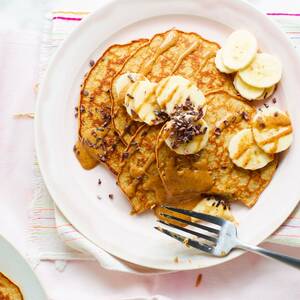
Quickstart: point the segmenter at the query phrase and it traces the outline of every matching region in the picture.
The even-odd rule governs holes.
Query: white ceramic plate
[[[28,264],[22,256],[18,252],[4,237],[0,235],[0,272],[4,274],[8,278],[19,287],[22,293],[25,300],[46,300],[48,299],[41,285],[36,276]]]
[[[242,1],[224,0],[183,0],[151,1],[128,0],[113,2],[98,10],[85,19],[63,44],[52,61],[40,90],[36,118],[36,147],[42,173],[50,193],[61,210],[77,229],[95,244],[116,256],[133,263],[152,268],[178,270],[207,267],[227,261],[238,256],[241,252],[235,251],[225,258],[217,258],[209,257],[192,249],[188,249],[176,241],[165,236],[153,229],[156,220],[153,215],[129,216],[130,206],[115,184],[115,178],[102,166],[88,172],[82,169],[73,154],[72,149],[76,140],[77,126],[74,116],[74,108],[77,104],[80,83],[88,67],[88,63],[91,58],[96,59],[109,46],[115,43],[123,43],[142,37],[147,37],[174,27],[187,31],[195,31],[206,38],[222,44],[227,36],[233,29],[248,28],[256,35],[260,48],[279,57],[284,66],[283,77],[276,94],[279,104],[290,112],[295,129],[295,137],[293,145],[281,161],[278,169],[271,183],[261,196],[257,204],[251,209],[237,207],[233,209],[240,222],[239,237],[246,242],[257,244],[263,241],[286,219],[298,202],[300,194],[300,186],[298,182],[298,170],[300,163],[300,150],[299,137],[300,115],[298,111],[300,95],[299,83],[300,73],[300,64],[296,53],[284,34],[264,15]],[[107,198],[109,193],[115,194],[113,202]],[[98,178],[102,179],[102,186],[97,185]],[[179,256],[179,263],[174,262],[175,256]],[[98,194],[102,195],[102,200],[96,199]]]

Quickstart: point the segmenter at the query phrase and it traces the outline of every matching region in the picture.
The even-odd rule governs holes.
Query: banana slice
[[[195,115],[186,115],[184,116],[176,117],[167,123],[166,127],[169,133],[165,141],[169,148],[178,154],[183,155],[195,154],[205,147],[208,141],[209,133],[209,129],[207,123],[203,119],[195,121]],[[189,124],[193,124],[193,127],[188,130],[181,130],[182,127],[175,125],[178,124],[183,124],[181,123],[188,125]],[[188,136],[190,131],[194,131],[190,138]],[[186,129],[185,125],[183,125]]]
[[[156,112],[160,110],[159,106],[156,101],[155,91],[157,84],[151,82],[147,81],[138,81],[132,84],[127,91],[125,98],[125,106],[128,114],[134,119],[141,122],[144,122],[149,125],[154,125],[163,121],[158,118]]]
[[[255,100],[262,100],[267,99],[273,95],[276,89],[276,86],[278,85],[274,85],[272,86],[264,89],[264,93],[259,97]]]
[[[180,105],[185,104],[188,98],[195,110],[199,109],[201,107],[205,104],[205,98],[203,94],[200,89],[190,81],[181,76],[170,76],[163,79],[159,82],[157,86],[156,93],[157,101],[161,108],[161,109],[166,111],[169,115],[173,113],[176,105]]]
[[[234,135],[231,139],[228,146],[229,155],[234,164],[242,168],[250,170],[254,170],[262,168],[274,159],[273,155],[266,153],[260,148],[256,144],[253,137],[252,130],[250,129],[244,129]]]
[[[135,73],[124,73],[117,78],[115,82],[115,90],[118,98],[120,99],[124,99],[127,91],[130,86],[135,82],[141,80],[147,80],[147,79],[143,74]]]
[[[274,107],[270,107],[270,108],[262,112],[258,112],[253,119],[252,129],[253,133],[254,139],[258,146],[267,153],[277,153],[285,150],[291,145],[293,138],[291,121],[288,115],[284,112],[279,109]]]
[[[215,61],[216,68],[221,72],[224,73],[229,74],[234,72],[235,71],[225,66],[223,62],[222,53],[222,49],[219,49],[216,54]]]
[[[237,222],[231,213],[229,205],[224,200],[216,199],[215,197],[211,196],[209,197],[203,198],[192,210],[196,212],[207,214],[219,217],[232,222],[237,224]],[[199,222],[199,219],[191,217],[191,221],[194,222]]]
[[[227,39],[223,48],[222,53],[223,62],[226,67],[235,71],[242,69],[249,65],[254,58],[256,54],[257,50],[257,43],[256,39],[253,34],[245,30],[237,30],[232,33]]]
[[[282,67],[281,63],[278,58],[272,55],[265,53],[258,53],[255,58],[253,62],[246,68],[238,72],[239,75],[243,81],[252,86],[260,88],[267,88],[272,86],[279,82],[281,78],[282,72]]]
[[[257,88],[247,84],[240,78],[238,74],[236,74],[234,78],[233,84],[235,88],[239,93],[241,96],[249,100],[255,100],[262,96],[264,94],[265,90],[264,88]]]

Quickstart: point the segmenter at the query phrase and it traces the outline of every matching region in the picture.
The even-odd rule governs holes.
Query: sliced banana
[[[118,98],[120,99],[124,99],[127,91],[130,86],[135,82],[141,80],[147,80],[147,79],[143,74],[135,73],[124,73],[117,78],[115,82],[115,90]]]
[[[125,98],[125,106],[128,114],[133,118],[138,121],[144,122],[149,125],[154,125],[159,123],[163,120],[158,119],[157,114],[156,116],[155,112],[160,110],[159,106],[156,101],[155,91],[157,84],[147,81],[138,81],[132,84],[127,91]]]
[[[256,54],[257,50],[257,43],[256,39],[253,34],[248,31],[244,30],[236,30],[228,37],[223,48],[222,53],[223,62],[226,67],[235,71],[242,69],[249,65],[254,58]]]
[[[216,54],[215,61],[216,68],[221,72],[224,73],[229,74],[234,72],[235,71],[225,66],[223,62],[222,53],[222,49],[219,49]]]
[[[184,143],[176,143],[177,136],[176,133],[172,136],[172,130],[171,130],[173,123],[177,121],[173,119],[173,120],[169,121],[166,126],[170,129],[170,133],[166,139],[165,142],[171,150],[172,150],[178,154],[183,155],[195,154],[205,147],[208,141],[209,133],[209,129],[207,123],[202,119],[194,122],[194,126],[198,125],[199,130],[199,134],[194,135],[191,140],[188,141]],[[191,115],[187,115],[184,117],[192,119],[195,117]]]
[[[205,104],[205,98],[203,94],[200,89],[190,81],[181,76],[170,76],[163,79],[159,82],[157,87],[156,92],[157,101],[161,108],[169,114],[173,113],[176,105],[180,105],[185,104],[188,98],[193,105],[195,110],[201,107]]]
[[[262,168],[274,159],[273,155],[266,153],[260,148],[256,144],[253,137],[252,130],[250,129],[243,129],[234,135],[231,139],[228,146],[229,155],[234,164],[242,168],[250,170],[254,170]]]
[[[242,80],[238,74],[236,74],[234,78],[233,84],[235,88],[241,96],[249,100],[255,100],[262,96],[264,94],[265,90],[264,88],[257,88],[250,85],[249,85]]]
[[[276,57],[272,55],[265,53],[258,53],[252,63],[246,68],[238,72],[238,73],[242,80],[252,86],[260,88],[267,88],[272,86],[279,82],[281,78],[282,72],[282,66],[280,60]]]
[[[273,95],[276,89],[276,85],[274,85],[272,86],[264,89],[264,93],[259,97],[255,100],[262,100],[267,99]]]
[[[260,148],[267,153],[277,153],[285,150],[291,145],[293,137],[292,132],[292,128],[291,121],[288,114],[275,107],[271,107],[263,112],[258,112],[253,119],[252,129],[254,138],[255,141]]]
[[[229,206],[224,200],[219,200],[212,196],[211,197],[207,197],[202,199],[192,210],[196,212],[207,214],[219,217],[232,222],[237,223],[235,219],[231,213]],[[199,222],[199,219],[191,217],[191,221],[194,222]]]

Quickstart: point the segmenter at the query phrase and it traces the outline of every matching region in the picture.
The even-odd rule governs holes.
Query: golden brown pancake
[[[132,206],[132,213],[140,213],[166,201],[166,194],[156,166],[155,151],[155,142],[160,130],[160,126],[149,126],[145,125],[140,127],[136,134],[130,143],[123,155],[122,166],[118,178],[118,184],[127,197]]]
[[[182,76],[194,83],[205,93],[210,91],[219,90],[225,90],[235,95],[236,93],[229,76],[218,71],[215,66],[214,59],[217,51],[220,47],[217,43],[206,40],[195,33],[188,33],[177,30],[171,30],[164,33],[156,34],[148,43],[141,47],[128,59],[119,72],[113,79],[111,86],[113,105],[113,123],[116,130],[124,141],[128,143],[137,129],[142,123],[133,121],[124,108],[124,99],[118,99],[115,89],[115,83],[118,77],[126,72],[140,73],[144,74],[150,81],[157,82],[164,78],[173,74]]]
[[[18,286],[16,285],[5,276],[4,274],[0,273],[0,300],[23,300],[23,297],[21,292]]]
[[[158,139],[156,150],[157,165],[163,182],[166,189],[173,197],[178,193],[187,194],[192,192],[191,187],[196,191],[200,190],[199,186],[203,187],[202,194],[214,194],[221,195],[231,201],[236,200],[240,201],[249,207],[253,206],[261,193],[270,181],[275,171],[277,164],[277,159],[270,163],[266,167],[254,171],[242,169],[234,165],[230,157],[227,149],[229,141],[234,134],[243,129],[250,128],[251,117],[255,114],[255,109],[240,99],[232,96],[225,92],[214,92],[206,96],[207,102],[207,111],[204,119],[207,123],[210,129],[209,134],[209,140],[205,148],[195,155],[178,155],[167,146],[164,142],[164,130],[162,130]],[[209,186],[209,182],[213,183]]]
[[[86,169],[91,169],[100,162],[104,163],[110,168],[113,173],[117,173],[119,169],[120,154],[124,151],[124,146],[117,135],[112,128],[111,123],[111,112],[110,85],[111,81],[115,74],[119,71],[126,60],[137,48],[144,44],[148,40],[141,39],[124,45],[114,45],[107,49],[104,53],[98,60],[86,76],[82,86],[78,109],[79,129],[79,138],[74,148],[74,151],[81,165]]]

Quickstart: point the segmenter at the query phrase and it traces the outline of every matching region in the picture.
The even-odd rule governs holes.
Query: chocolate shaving
[[[214,132],[216,136],[220,136],[221,134],[221,129],[218,127],[216,127],[214,131]]]
[[[250,119],[249,114],[248,113],[243,111],[242,114],[241,113],[243,119],[247,121],[251,120]]]
[[[134,98],[131,94],[127,93],[127,95],[130,99],[134,99]]]
[[[100,155],[99,158],[101,162],[106,162],[106,157],[104,155]]]
[[[194,104],[191,102],[190,97],[187,97],[185,103],[180,105],[175,105],[174,112],[170,115],[172,120],[169,134],[173,139],[171,146],[173,149],[177,148],[180,144],[184,144],[190,142],[194,137],[201,134],[205,134],[207,127],[206,127],[201,130],[201,126],[198,121],[203,117],[203,111],[202,106],[195,110]]]
[[[127,76],[128,78],[131,82],[132,83],[136,82],[135,81],[132,76],[133,75],[129,74]]]
[[[157,120],[160,121],[167,121],[169,119],[169,115],[164,111],[160,110],[154,110],[154,114],[157,116]]]
[[[89,94],[89,92],[85,90],[82,90],[82,94],[85,96],[88,96]]]
[[[122,155],[122,159],[127,159],[129,157],[129,153],[127,152],[123,152]]]

